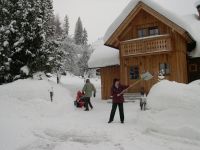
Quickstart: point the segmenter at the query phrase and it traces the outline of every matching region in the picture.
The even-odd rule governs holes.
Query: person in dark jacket
[[[120,80],[118,79],[114,79],[113,82],[113,84],[111,88],[111,93],[112,103],[112,107],[110,115],[110,119],[109,119],[108,123],[111,123],[114,119],[115,114],[117,106],[118,106],[119,110],[121,123],[124,123],[124,114],[123,105],[124,99],[123,94],[120,94],[122,91],[129,87],[130,86],[125,86],[120,84]]]

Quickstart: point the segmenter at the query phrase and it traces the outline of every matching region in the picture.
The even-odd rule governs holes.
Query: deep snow
[[[199,130],[200,120],[199,106],[200,96],[199,92],[200,88],[199,82],[197,81],[189,85],[174,83],[176,82],[163,81],[153,87],[148,97],[148,102],[150,110],[144,111],[140,111],[139,106],[139,101],[124,104],[125,116],[125,123],[121,124],[119,120],[119,115],[116,111],[115,121],[110,124],[107,123],[111,107],[111,104],[100,99],[100,79],[94,79],[91,80],[97,88],[97,97],[91,99],[95,109],[86,112],[73,106],[73,101],[76,95],[76,91],[81,89],[84,83],[84,79],[77,77],[68,75],[67,77],[62,76],[60,85],[55,84],[56,78],[52,76],[51,80],[38,80],[34,79],[20,80],[14,82],[10,84],[0,86],[0,150],[88,150],[167,150],[199,150],[200,144],[199,140],[200,138]],[[48,90],[53,86],[55,97],[51,103]]]

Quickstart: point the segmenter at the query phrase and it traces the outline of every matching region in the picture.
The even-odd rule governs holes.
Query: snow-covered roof
[[[176,24],[181,27],[189,33],[191,34],[191,35],[197,43],[196,50],[191,53],[192,58],[193,57],[200,57],[200,20],[197,19],[197,10],[196,8],[197,4],[200,4],[200,0],[175,0],[177,1],[171,0],[131,0],[129,4],[127,6],[117,18],[110,26],[106,32],[104,36],[104,41],[106,42],[127,17],[140,1],[147,5],[167,18]]]
[[[98,45],[100,46],[95,46],[95,50],[94,51],[91,55],[90,60],[89,58],[88,64],[89,68],[100,68],[110,66],[119,65],[120,61],[119,63],[119,50],[112,48],[102,45]]]

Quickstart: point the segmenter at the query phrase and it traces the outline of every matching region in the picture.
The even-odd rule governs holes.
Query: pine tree
[[[34,0],[36,1],[28,0],[8,0],[6,1],[1,1],[0,17],[0,63],[0,78],[1,82],[5,82],[15,78],[15,76],[20,74],[20,69],[24,66],[28,66],[32,73],[37,71],[44,70],[48,63],[48,58],[51,53],[48,47],[55,44],[49,44],[52,40],[54,35],[53,16],[53,11],[52,0]]]
[[[45,39],[47,40],[52,38],[53,36],[54,38],[55,32],[54,18],[55,19],[53,8],[53,0],[36,0],[40,2],[37,3],[40,5],[40,13],[42,17],[42,22],[43,20],[42,24],[45,35]]]
[[[69,20],[67,15],[66,14],[64,21],[64,32],[65,36],[68,36],[69,34]]]
[[[55,29],[55,33],[57,37],[61,36],[63,32],[62,27],[61,29],[61,24],[60,19],[58,15],[57,14],[54,21]]]
[[[0,84],[6,82],[6,78],[9,77],[10,58],[9,41],[8,43],[9,35],[8,26],[10,18],[8,7],[9,7],[9,3],[6,1],[0,1]],[[7,34],[4,33],[8,32],[7,33]]]
[[[38,1],[37,3],[40,10],[39,10],[42,20],[41,26],[42,26],[41,34],[43,38],[42,48],[38,49],[37,48],[36,56],[31,66],[32,72],[41,71],[51,71],[52,67],[51,67],[49,62],[49,58],[52,54],[58,45],[54,42],[55,31],[54,18],[55,18],[53,10],[53,4],[52,0],[36,0]]]
[[[63,61],[61,62],[65,63],[62,65],[66,68],[64,69],[73,73],[75,73],[77,69],[77,62],[76,64],[78,57],[76,51],[76,49],[79,49],[79,46],[75,44],[73,40],[69,38],[66,38],[62,43],[61,49],[64,53],[63,57],[62,55]]]
[[[80,75],[83,76],[84,76],[84,74],[88,72],[89,68],[88,70],[88,62],[90,55],[90,46],[86,45],[84,45],[84,48],[82,49],[84,49],[80,58],[78,62],[78,65],[80,69]]]
[[[5,19],[2,24],[2,28],[4,28],[1,33],[1,41],[3,42],[0,47],[3,47],[5,53],[6,50],[6,57],[8,58],[9,62],[9,72],[13,77],[20,74],[20,68],[31,63],[32,58],[35,56],[36,49],[40,48],[42,43],[42,38],[40,33],[39,33],[41,28],[40,23],[41,19],[37,12],[38,12],[35,1],[15,0],[17,1],[7,0],[9,1],[4,1],[4,7],[3,11],[7,12]]]
[[[82,22],[79,16],[77,23],[76,21],[76,24],[74,36],[74,39],[76,44],[81,45],[82,44],[83,34],[83,29]]]
[[[83,45],[87,45],[88,39],[87,40],[88,37],[86,29],[84,28],[83,32],[82,43]]]

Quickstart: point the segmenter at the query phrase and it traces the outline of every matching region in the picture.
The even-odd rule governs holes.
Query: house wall
[[[143,10],[141,10],[135,17],[128,26],[128,27],[124,29],[123,33],[119,36],[119,40],[122,41],[138,38],[137,33],[138,29],[151,27],[158,26],[161,35],[164,34],[172,34],[172,29],[164,24],[164,23],[160,21],[145,11]]]
[[[189,58],[188,64],[188,68],[189,78],[188,77],[189,82],[193,82],[192,81],[200,79],[200,57],[196,58]]]
[[[101,79],[101,91],[102,99],[105,100],[110,98],[111,90],[110,92],[111,88],[113,81],[114,78],[118,78],[119,80],[120,76],[120,67],[118,66],[111,66],[109,67],[105,67],[100,69]]]
[[[122,50],[120,47],[120,74],[121,80],[123,84],[131,84],[135,82],[137,80],[130,80],[129,77],[129,67],[133,65],[135,65],[139,66],[140,75],[143,71],[148,71],[155,75],[155,78],[149,81],[144,81],[140,83],[136,86],[129,90],[129,92],[139,92],[141,86],[144,86],[146,91],[148,92],[153,85],[157,82],[157,78],[159,70],[159,64],[164,63],[166,63],[170,65],[170,74],[166,76],[167,79],[183,83],[187,83],[188,81],[187,70],[187,60],[186,56],[187,46],[186,40],[178,33],[173,29],[169,27],[154,17],[143,10],[141,10],[136,16],[126,29],[123,32],[119,37],[120,41],[130,40],[131,39],[138,38],[137,36],[137,32],[138,28],[143,28],[157,26],[159,29],[161,35],[166,34],[170,35],[171,41],[171,51],[164,53],[152,54],[141,56],[130,56],[126,57],[122,56]]]

